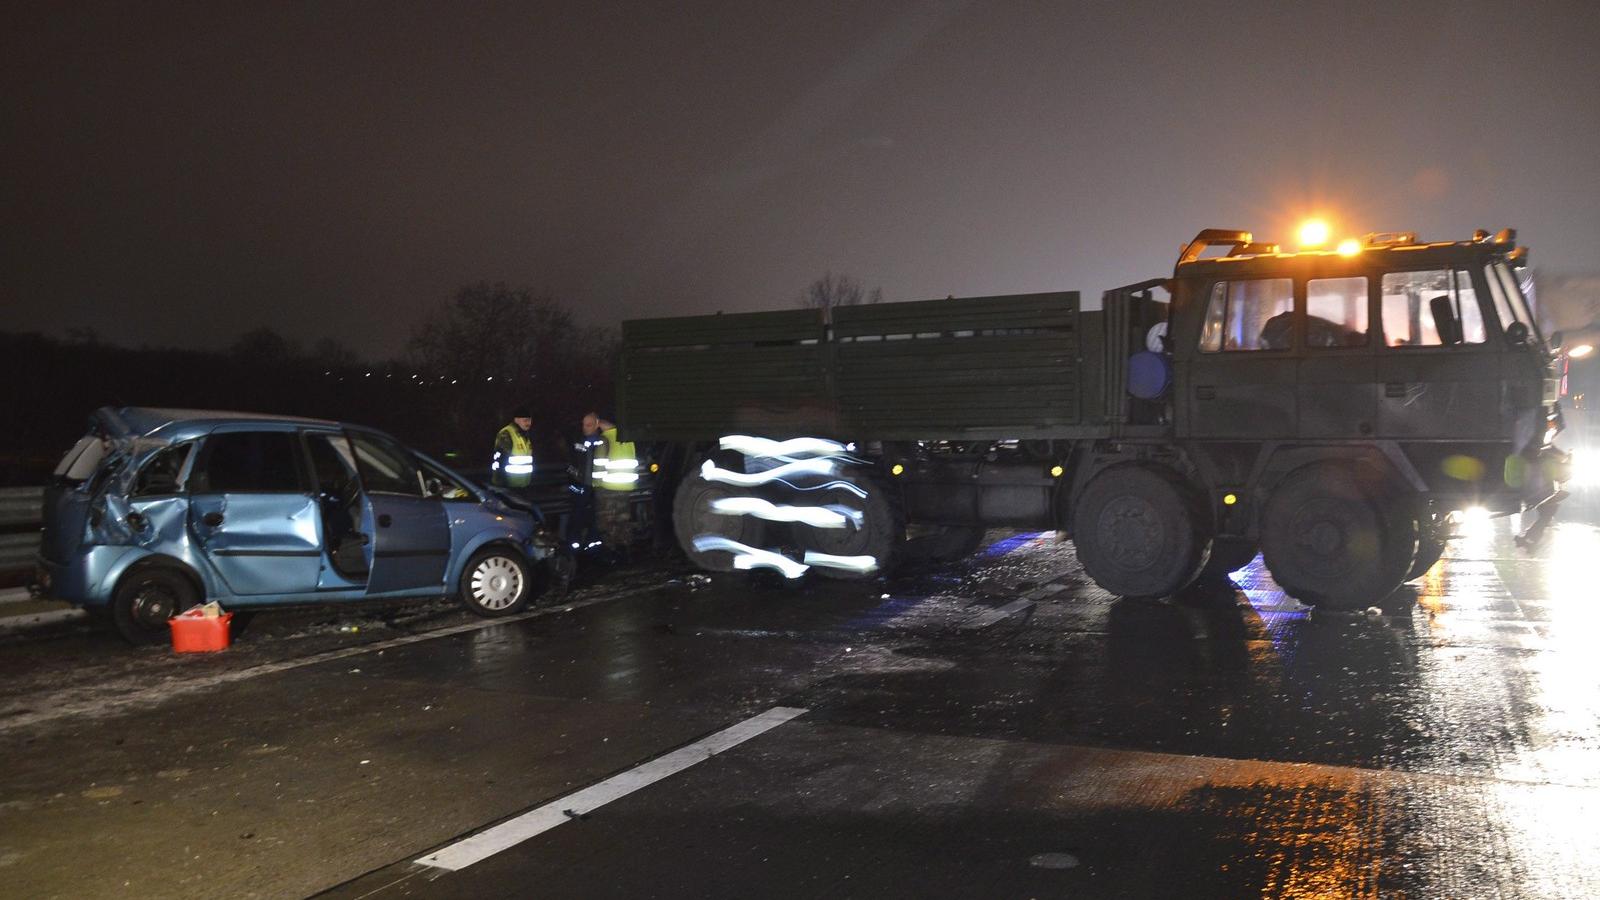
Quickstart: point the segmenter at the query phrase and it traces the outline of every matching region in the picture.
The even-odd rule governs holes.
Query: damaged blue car
[[[42,592],[102,614],[129,640],[138,643],[166,640],[170,616],[211,599],[230,611],[387,598],[423,598],[454,593],[472,612],[488,617],[516,614],[552,583],[564,582],[570,563],[532,509],[474,483],[381,432],[339,422],[241,413],[128,407],[95,411],[87,432],[61,461],[45,497],[45,524],[36,579]]]

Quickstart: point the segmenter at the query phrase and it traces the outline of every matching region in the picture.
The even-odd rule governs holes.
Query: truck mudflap
[[[1548,445],[1539,451],[1528,474],[1527,486],[1535,496],[1531,502],[1525,497],[1522,513],[1525,522],[1531,515],[1532,521],[1521,533],[1515,536],[1515,543],[1519,548],[1530,550],[1537,546],[1554,520],[1560,505],[1571,494],[1560,486],[1570,480],[1572,471],[1572,454]]]

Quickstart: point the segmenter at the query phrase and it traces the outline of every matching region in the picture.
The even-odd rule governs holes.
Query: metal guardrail
[[[39,530],[42,526],[42,505],[44,489],[40,487],[0,489],[0,572],[31,569],[38,551],[40,537]]]

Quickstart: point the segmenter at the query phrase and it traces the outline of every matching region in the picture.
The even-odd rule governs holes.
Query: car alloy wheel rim
[[[474,601],[483,608],[491,610],[506,609],[518,600],[523,590],[523,581],[521,571],[511,559],[497,556],[485,559],[479,563],[472,575],[471,590]]]

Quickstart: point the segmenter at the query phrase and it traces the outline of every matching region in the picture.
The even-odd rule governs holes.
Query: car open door
[[[368,594],[415,592],[430,588],[443,591],[445,572],[451,547],[451,534],[442,500],[426,495],[424,483],[414,457],[405,448],[385,436],[371,432],[352,430],[347,432],[355,455],[368,508],[370,541]]]

